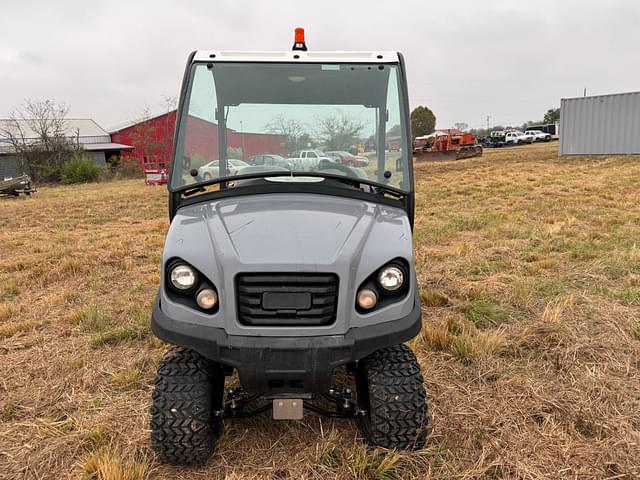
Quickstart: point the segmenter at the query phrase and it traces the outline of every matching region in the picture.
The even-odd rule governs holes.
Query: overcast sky
[[[194,49],[290,50],[295,26],[306,27],[308,48],[318,50],[398,50],[406,56],[411,106],[428,105],[436,114],[439,127],[448,127],[457,121],[480,127],[486,125],[486,115],[491,116],[491,124],[514,124],[541,118],[547,108],[558,106],[562,97],[582,96],[585,86],[589,95],[640,90],[640,1],[634,0],[437,1],[305,0],[291,1],[193,0],[79,1],[3,0],[0,9],[0,117],[5,117],[26,98],[39,99],[51,98],[70,105],[70,117],[92,117],[105,128],[139,117],[143,110],[163,111],[163,96],[177,96],[187,55]]]

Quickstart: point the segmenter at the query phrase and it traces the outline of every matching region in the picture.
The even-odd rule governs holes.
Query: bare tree
[[[364,126],[361,122],[356,119],[349,116],[343,112],[340,112],[317,120],[316,128],[318,137],[324,144],[328,150],[348,150],[359,142],[359,138]]]
[[[163,155],[164,151],[163,141],[159,140],[163,136],[158,134],[159,123],[153,121],[154,117],[152,116],[148,107],[146,107],[142,110],[141,114],[135,121],[136,126],[131,133],[131,143],[134,148],[134,154],[140,163],[144,163],[157,164],[162,162],[159,157]]]
[[[168,114],[169,113],[177,108],[178,101],[178,97],[176,96],[168,96],[163,94],[162,97],[163,100],[162,105],[166,110]]]
[[[308,137],[306,130],[306,126],[302,123],[293,119],[287,119],[282,115],[276,115],[265,127],[265,129],[268,133],[281,135],[285,137],[285,147],[288,152],[293,152],[302,146],[299,139]]]
[[[171,150],[173,142],[173,133],[175,129],[175,123],[177,120],[177,115],[172,117],[171,113],[177,110],[178,101],[178,97],[172,96],[162,95],[163,99],[163,105],[166,111],[165,122],[165,130],[161,147],[163,154],[162,154],[167,163],[168,163],[171,156]]]
[[[66,117],[68,113],[68,108],[65,104],[57,103],[52,100],[26,100],[23,105],[12,112],[8,120],[0,122],[0,141],[10,146],[19,158],[27,165],[34,180],[41,181],[59,181],[62,164],[68,159],[80,148],[79,143],[74,144],[67,131]]]
[[[173,140],[173,133],[175,126],[175,118],[171,114],[176,108],[178,99],[174,96],[170,96],[162,95],[162,100],[161,104],[164,111],[164,121],[161,115],[152,115],[149,107],[145,107],[139,116],[133,121],[136,126],[132,131],[131,136],[131,143],[134,148],[134,155],[141,164],[153,164],[154,166],[165,167],[169,162],[171,155],[171,148]]]

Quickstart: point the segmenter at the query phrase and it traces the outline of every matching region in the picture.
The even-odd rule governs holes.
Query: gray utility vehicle
[[[407,449],[422,448],[426,440],[427,410],[423,379],[415,354],[402,343],[416,336],[421,328],[421,311],[412,252],[414,200],[409,113],[403,56],[394,52],[308,52],[299,49],[291,52],[256,52],[195,51],[189,58],[181,94],[169,186],[169,213],[171,221],[164,248],[160,289],[153,308],[152,325],[155,336],[175,346],[161,361],[156,379],[151,416],[151,444],[162,461],[173,463],[204,462],[213,451],[226,419],[251,416],[271,410],[274,419],[301,419],[304,409],[324,415],[357,419],[366,443],[383,447]],[[256,164],[231,174],[228,146],[234,133],[242,130],[248,155],[257,155],[263,143],[267,154],[275,139],[284,145],[286,134],[273,134],[274,119],[303,126],[321,119],[349,118],[361,128],[325,139],[340,151],[373,135],[377,146],[364,170],[327,161],[311,171]],[[402,131],[400,152],[384,152],[387,135],[398,128]],[[206,180],[199,175],[198,166],[219,158],[219,175]],[[225,378],[238,374],[225,389]]]

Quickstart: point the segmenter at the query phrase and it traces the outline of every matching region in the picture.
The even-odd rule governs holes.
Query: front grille
[[[238,303],[238,319],[243,325],[258,326],[318,326],[331,324],[335,321],[336,315],[338,288],[338,278],[335,274],[315,273],[300,273],[280,274],[263,273],[259,274],[239,274],[236,279],[236,288]]]

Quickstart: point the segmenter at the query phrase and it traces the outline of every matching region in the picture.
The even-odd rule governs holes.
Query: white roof
[[[65,119],[64,124],[64,136],[69,137],[76,137],[77,133],[81,137],[96,137],[109,136],[109,134],[92,119]],[[31,120],[20,120],[0,119],[0,130],[14,130],[17,122],[20,129],[23,133],[26,139],[36,139],[39,137],[30,126]]]
[[[92,119],[65,119],[64,123],[63,134],[69,141],[75,143],[77,140],[84,150],[96,151],[107,150],[129,150],[134,147],[117,143],[112,143],[110,134],[101,127]],[[14,148],[5,135],[4,131],[8,131],[15,135],[24,135],[25,144],[36,144],[40,139],[38,135],[32,128],[33,120],[22,120],[0,119],[0,154],[10,154],[14,152]]]
[[[135,147],[118,143],[110,142],[106,143],[83,144],[82,149],[89,151],[116,150],[133,150]]]
[[[211,62],[288,62],[315,63],[395,63],[399,62],[398,52],[384,51],[360,52],[334,51],[325,52],[317,51],[239,51],[210,50],[200,50],[195,53],[194,61]]]

